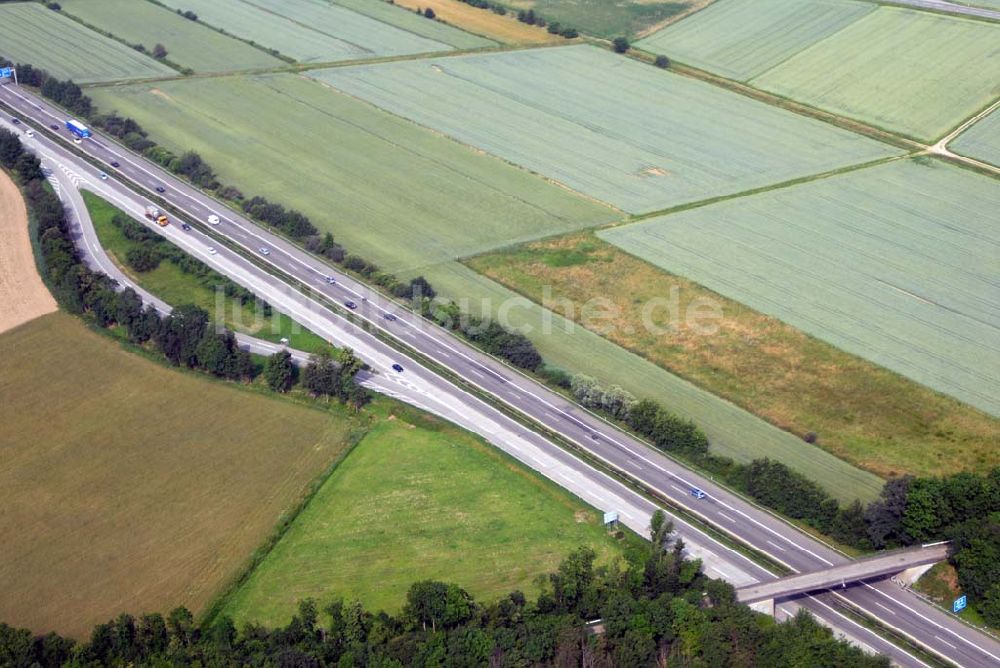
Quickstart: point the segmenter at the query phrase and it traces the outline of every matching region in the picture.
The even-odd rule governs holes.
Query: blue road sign
[[[12,67],[2,67],[0,70],[0,78],[12,78]]]
[[[957,613],[967,607],[967,596],[963,595],[957,599],[953,602],[953,613]]]

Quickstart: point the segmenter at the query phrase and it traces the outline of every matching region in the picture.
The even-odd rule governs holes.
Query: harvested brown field
[[[0,172],[0,237],[3,241],[0,245],[0,332],[4,332],[35,318],[56,310],[57,305],[38,275],[29,235],[27,213],[25,203],[16,185],[7,174]]]
[[[168,611],[179,604],[200,612],[240,570],[317,477],[342,453],[356,418],[271,397],[165,367],[123,349],[114,341],[89,330],[75,317],[55,312],[0,335],[0,546],[0,621],[42,633],[52,630],[78,638],[120,612]]]
[[[485,37],[509,44],[530,45],[565,43],[570,41],[556,35],[549,34],[546,29],[518,22],[512,13],[502,16],[488,10],[480,9],[456,0],[395,0],[395,4],[408,9],[433,9],[437,18],[454,26]]]
[[[1000,453],[995,446],[1000,436],[1000,422],[984,413],[808,335],[795,328],[634,257],[586,232],[537,242],[466,261],[473,269],[560,313],[579,321],[585,305],[603,317],[593,319],[590,327],[609,340],[801,437],[814,431],[819,446],[857,466],[882,476],[897,474],[938,475],[964,470],[983,471],[1000,464]],[[673,304],[671,290],[675,288],[681,317],[669,334],[651,333],[643,324],[643,308],[665,298]],[[720,306],[723,314],[717,332],[703,335],[685,321],[686,306],[705,299]],[[665,303],[647,315],[657,327],[669,328],[669,304]]]

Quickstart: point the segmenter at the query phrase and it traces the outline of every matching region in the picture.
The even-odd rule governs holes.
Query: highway
[[[945,0],[889,0],[890,4],[894,4],[912,7],[919,9],[925,9],[966,16],[996,20],[1000,20],[1000,11],[996,10],[956,3]],[[976,4],[973,0],[971,4]]]
[[[75,147],[106,165],[119,161],[118,174],[152,193],[157,186],[165,189],[161,199],[200,222],[215,212],[223,222],[211,229],[272,267],[338,304],[350,299],[359,305],[354,314],[372,330],[378,329],[489,395],[664,498],[796,572],[808,572],[850,561],[847,557],[759,507],[697,475],[666,456],[509,367],[489,357],[284,240],[106,138],[97,136]],[[401,355],[364,329],[350,324],[315,301],[283,286],[281,281],[224,248],[216,255],[206,255],[204,243],[172,226],[167,231],[174,242],[255,292],[311,329],[350,346],[383,374],[389,362],[400,361],[407,369],[406,378],[418,377],[426,397],[444,395],[455,422],[482,434],[482,419],[489,420],[493,443],[510,452],[528,446],[545,457],[534,461],[526,450],[515,457],[573,491],[598,508],[620,511],[626,524],[643,534],[653,505],[640,496],[433,373],[422,370],[418,361]],[[961,666],[984,666],[1000,664],[1000,644],[887,580],[839,590],[833,594],[933,652]],[[62,125],[66,117],[41,100],[11,86],[1,86],[0,100],[39,126]],[[716,552],[728,567],[737,566],[760,580],[773,577],[687,524],[674,521],[685,541]],[[820,597],[798,599],[827,623],[850,633],[849,625],[830,612]],[[865,642],[891,655],[900,665],[922,665],[916,658],[868,637]],[[49,147],[82,173],[97,171],[77,161],[66,150],[70,145],[66,130],[59,130],[67,145]],[[129,188],[112,179],[102,183],[119,198],[130,197]],[[612,496],[596,502],[575,489],[607,489]],[[689,493],[693,486],[706,491],[706,498],[696,499]],[[552,460],[558,462],[560,475],[545,470]],[[263,246],[270,250],[266,258],[257,251]],[[335,276],[336,284],[327,283],[326,276]]]

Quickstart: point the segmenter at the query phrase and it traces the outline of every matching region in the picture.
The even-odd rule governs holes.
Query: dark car
[[[161,194],[165,192],[165,188],[162,186],[156,186],[155,190],[157,191],[155,192],[161,193]]]
[[[396,371],[397,372],[403,372],[403,367],[399,364],[397,363],[392,365],[392,369]]]
[[[347,301],[343,303],[347,308],[352,309],[352,310],[357,309],[357,305],[355,302],[351,301]]]
[[[11,121],[14,125],[20,124],[20,120],[18,118],[14,117],[13,118],[12,116]]]
[[[56,124],[52,124],[49,126],[52,130],[57,131],[60,129],[60,126]]]
[[[397,320],[396,316],[390,313],[387,313],[383,315],[384,319],[388,321],[393,322]]]
[[[190,225],[186,223],[182,223],[181,228],[181,229],[185,231],[189,231],[192,229]]]
[[[113,161],[110,163],[112,167],[116,168],[120,167],[120,163],[117,161]]]

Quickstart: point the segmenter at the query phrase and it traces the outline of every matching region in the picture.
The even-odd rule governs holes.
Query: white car
[[[75,137],[73,141],[74,141],[75,144],[82,144],[82,139],[78,137]]]
[[[27,137],[32,138],[35,136],[34,130],[28,129],[25,133]]]
[[[211,247],[211,246],[207,248],[207,252],[210,254],[214,255],[217,254],[217,251],[215,247]]]
[[[220,219],[218,215],[212,214],[210,215],[209,215],[207,219],[208,223],[213,225],[217,225],[220,223]]]
[[[99,175],[102,180],[106,180],[108,179],[108,175],[104,172],[100,172],[100,174]]]
[[[261,247],[259,250],[260,253],[265,256],[269,255],[270,251],[267,247]]]

